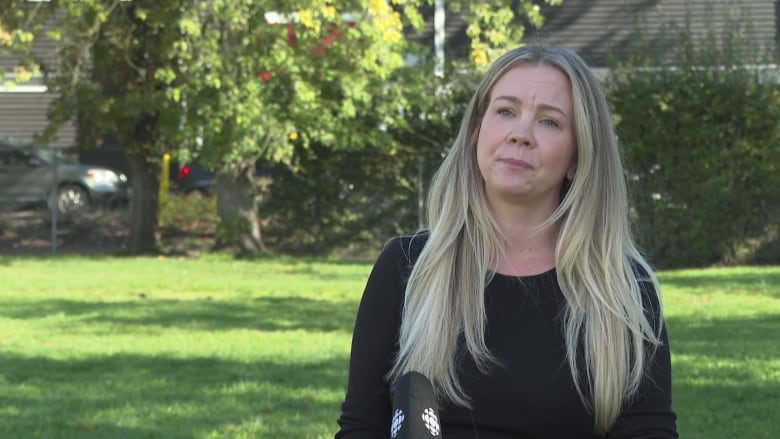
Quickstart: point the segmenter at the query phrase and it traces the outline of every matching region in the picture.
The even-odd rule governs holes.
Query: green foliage
[[[736,260],[739,253],[742,261],[753,261],[743,250],[748,243],[757,241],[771,245],[766,238],[778,234],[780,172],[780,85],[772,78],[762,74],[763,59],[747,49],[750,45],[736,19],[727,33],[705,44],[694,39],[689,27],[666,26],[661,34],[667,49],[663,58],[644,57],[642,61],[616,67],[608,80],[609,95],[617,120],[618,133],[625,149],[640,243],[658,265],[667,267],[698,266]],[[780,261],[780,255],[774,255],[774,263]]]
[[[216,244],[219,246],[226,246],[235,245],[238,240],[238,236],[242,233],[246,233],[250,230],[250,226],[247,220],[243,218],[227,218],[219,221],[216,228],[215,236]]]
[[[9,78],[4,78],[8,72],[0,70],[0,80],[6,79],[4,86],[11,87],[29,81],[32,77],[41,73],[41,69],[32,51],[32,46],[35,39],[35,35],[41,32],[43,20],[37,16],[46,16],[48,8],[43,4],[21,6],[19,1],[5,0],[0,3],[0,57],[17,61]]]
[[[333,149],[322,145],[296,146],[291,164],[273,171],[273,183],[269,189],[269,200],[261,209],[268,225],[266,236],[270,245],[281,251],[326,253],[337,248],[371,248],[395,235],[407,233],[417,229],[425,219],[420,217],[420,204],[424,199],[428,183],[457,133],[460,122],[477,80],[476,72],[454,62],[444,78],[414,82],[414,78],[419,76],[420,67],[400,69],[388,86],[388,100],[377,100],[377,105],[399,106],[405,110],[394,114],[382,108],[358,118],[366,125],[385,125],[385,130],[375,129],[372,135],[375,146]],[[432,69],[432,63],[425,70]]]
[[[488,2],[464,0],[447,1],[447,6],[456,11],[463,11],[468,23],[467,34],[471,41],[470,59],[476,66],[485,67],[509,48],[522,45],[525,40],[525,32],[528,25],[538,29],[544,24],[544,18],[541,13],[540,4],[560,5],[563,0],[546,0],[542,1],[526,0],[501,0]]]
[[[414,137],[409,127],[423,128],[422,138],[440,130],[413,118],[451,128],[453,124],[436,120],[452,116],[452,101],[433,108],[426,102],[431,94],[413,94],[421,90],[438,95],[434,103],[444,103],[442,90],[452,86],[431,74],[403,72],[403,56],[412,51],[426,54],[422,58],[431,62],[432,48],[412,48],[403,33],[405,25],[422,26],[420,7],[431,5],[431,1],[390,2],[371,0],[297,2],[293,1],[223,0],[201,2],[189,0],[157,1],[82,0],[51,2],[31,8],[2,8],[0,44],[18,46],[21,52],[29,55],[30,40],[42,23],[59,9],[59,23],[45,36],[58,41],[60,61],[48,85],[61,96],[50,108],[51,125],[45,134],[52,135],[59,126],[78,114],[80,144],[90,145],[109,132],[130,150],[130,176],[134,192],[130,251],[149,246],[157,219],[156,203],[149,201],[158,190],[159,157],[168,151],[181,162],[196,157],[204,164],[229,177],[248,170],[243,164],[260,160],[295,167],[296,156],[313,145],[334,150],[367,150],[392,157],[396,151],[412,149],[411,162],[438,155],[455,130],[423,146],[418,144],[399,146],[405,137]],[[543,21],[536,1],[501,1],[495,2],[453,1],[449,8],[463,11],[471,22],[472,64],[483,65],[498,51],[520,43],[526,22],[537,26]],[[393,160],[380,174],[390,176],[389,170],[410,165]],[[426,167],[438,160],[425,160]],[[561,0],[545,0],[552,5]]]
[[[265,238],[271,246],[279,250],[325,253],[337,248],[371,246],[385,241],[391,236],[412,231],[424,224],[420,209],[430,179],[457,133],[462,116],[485,62],[510,46],[521,43],[525,23],[539,25],[543,19],[533,1],[519,2],[447,2],[449,8],[465,12],[473,39],[471,57],[466,60],[447,59],[443,77],[433,75],[436,60],[431,47],[409,47],[419,61],[417,65],[395,69],[386,81],[371,86],[372,98],[360,107],[337,102],[338,111],[348,110],[349,117],[343,117],[335,127],[337,144],[330,144],[327,138],[315,139],[303,127],[301,140],[293,141],[289,165],[274,173],[268,201],[261,209],[267,224]],[[415,17],[410,8],[403,14],[413,25]],[[314,118],[308,115],[307,124]]]
[[[279,168],[275,170],[269,199],[261,209],[267,224],[265,237],[268,243],[278,251],[312,254],[327,253],[336,248],[372,248],[392,236],[412,230],[416,227],[416,213],[414,177],[404,166],[411,163],[381,149],[365,149],[358,151],[334,150],[318,145],[307,148],[297,148],[295,154],[295,168]]]
[[[187,194],[170,194],[160,202],[160,207],[159,226],[185,230],[196,228],[197,223],[217,221],[216,206],[216,199],[212,196],[206,196],[197,191]]]
[[[187,89],[182,91],[182,99],[187,104],[186,126],[182,134],[183,154],[193,153],[192,139],[199,138],[203,145],[198,154],[224,172],[230,168],[222,165],[238,161],[260,159],[277,163],[289,163],[295,142],[304,146],[314,143],[336,148],[363,147],[367,142],[356,139],[374,127],[356,126],[356,114],[370,111],[375,93],[394,70],[401,66],[406,43],[402,35],[401,16],[382,2],[313,2],[303,7],[294,2],[267,4],[262,7],[251,1],[220,1],[201,4],[188,16],[182,56],[187,59]]]

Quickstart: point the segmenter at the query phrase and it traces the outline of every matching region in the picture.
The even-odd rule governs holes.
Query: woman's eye
[[[504,108],[497,110],[497,114],[507,117],[511,117],[513,114],[511,110]]]
[[[547,126],[553,127],[557,127],[559,126],[558,122],[553,119],[544,119],[540,122],[543,124]]]

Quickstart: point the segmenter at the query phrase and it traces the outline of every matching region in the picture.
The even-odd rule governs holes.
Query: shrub
[[[429,76],[421,79],[420,72],[433,68],[411,68],[400,73],[409,76],[402,81],[405,87],[389,84],[398,96],[376,105],[391,106],[393,110],[378,111],[377,114],[392,115],[380,120],[375,119],[376,114],[360,115],[365,133],[355,136],[371,141],[368,145],[343,146],[339,148],[313,144],[306,147],[296,146],[292,165],[275,169],[269,197],[261,209],[266,225],[264,231],[267,244],[278,251],[292,251],[302,253],[325,253],[346,248],[351,251],[377,250],[392,236],[415,231],[425,219],[420,217],[420,202],[424,198],[428,183],[457,133],[459,123],[474,87],[476,78],[475,72],[456,62],[450,65],[448,76],[440,80]],[[351,139],[339,139],[348,144]]]
[[[719,36],[709,35],[712,45],[695,41],[689,25],[680,27],[666,25],[660,35],[668,40],[657,42],[668,49],[664,56],[616,66],[607,80],[608,93],[616,118],[618,134],[626,152],[626,160],[639,241],[658,265],[666,267],[699,266],[725,262],[751,262],[751,254],[744,252],[757,241],[768,249],[766,240],[776,239],[780,205],[778,194],[780,186],[780,88],[775,80],[762,75],[763,58],[747,49],[750,42],[736,20],[731,32]],[[780,262],[780,256],[775,255],[774,263]]]
[[[159,226],[163,228],[183,229],[183,230],[203,228],[203,224],[211,224],[216,223],[217,219],[216,206],[216,197],[204,195],[196,191],[188,194],[170,194],[160,201],[159,220]]]

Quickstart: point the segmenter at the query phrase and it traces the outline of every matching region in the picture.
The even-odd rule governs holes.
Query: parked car
[[[109,168],[80,164],[59,152],[34,146],[0,141],[0,203],[28,204],[44,204],[51,208],[52,194],[56,194],[55,201],[59,214],[69,215],[86,209],[94,205],[114,205],[128,201],[129,189],[126,176]]]
[[[188,194],[197,191],[204,195],[209,195],[213,194],[216,172],[206,168],[196,162],[192,162],[181,164],[175,162],[171,162],[169,170],[171,189],[173,191]],[[270,176],[270,170],[262,165],[262,161],[258,160],[255,166],[255,176],[260,177],[265,177]]]
[[[180,192],[187,194],[197,191],[204,195],[211,195],[215,178],[215,173],[194,162],[179,164],[171,161],[170,170],[170,176],[171,188],[173,191]]]

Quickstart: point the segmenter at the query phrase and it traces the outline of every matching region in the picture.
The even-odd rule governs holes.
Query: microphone
[[[391,439],[417,439],[442,438],[438,412],[438,407],[431,382],[423,375],[413,370],[403,375],[396,384],[393,400],[393,414],[391,426]]]

